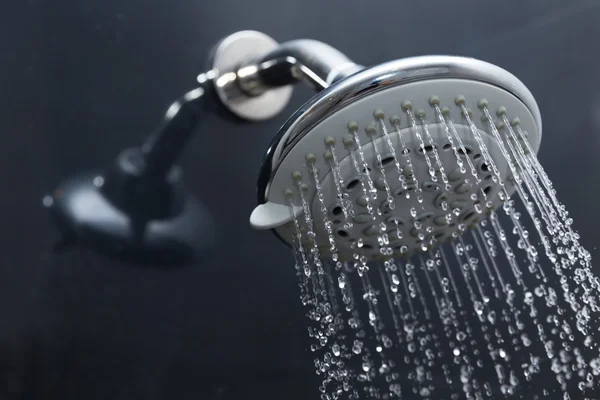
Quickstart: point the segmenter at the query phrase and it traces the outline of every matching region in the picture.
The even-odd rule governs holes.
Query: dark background
[[[259,29],[280,41],[308,37],[330,43],[358,62],[369,65],[401,57],[435,53],[467,55],[495,63],[514,73],[533,91],[543,112],[544,134],[540,157],[582,236],[582,244],[596,256],[600,158],[600,4],[597,0],[413,1],[306,0],[301,2],[220,0],[213,2],[182,0],[26,0],[3,4],[0,16],[0,221],[0,391],[0,398],[63,399],[318,399],[318,390],[289,250],[267,232],[254,232],[248,225],[248,217],[255,204],[255,182],[263,152],[281,124],[311,93],[300,87],[283,115],[268,123],[245,126],[211,117],[182,157],[188,187],[202,198],[215,215],[221,232],[217,256],[196,268],[172,272],[135,270],[82,250],[55,256],[50,250],[57,237],[41,206],[41,197],[63,178],[79,171],[106,166],[122,147],[135,145],[152,130],[171,101],[193,87],[196,74],[203,71],[210,46],[224,36],[242,29]]]

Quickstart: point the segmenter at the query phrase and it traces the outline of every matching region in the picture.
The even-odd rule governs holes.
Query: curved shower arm
[[[305,39],[291,41],[280,44],[264,34],[253,31],[242,31],[229,36],[220,42],[213,51],[209,70],[196,78],[200,84],[213,79],[215,89],[221,103],[232,112],[243,119],[251,121],[264,121],[272,118],[281,113],[289,101],[292,93],[292,85],[298,82],[304,82],[316,91],[320,91],[338,81],[365,68],[355,63],[338,50],[320,41]]]
[[[244,92],[250,95],[259,95],[272,88],[279,87],[303,81],[317,91],[323,90],[332,84],[364,68],[350,60],[347,56],[331,46],[316,40],[303,39],[282,43],[275,49],[259,60],[237,70],[238,83]]]
[[[329,45],[316,40],[301,39],[283,43],[257,61],[244,64],[235,73],[235,79],[232,79],[245,95],[251,97],[260,96],[269,90],[304,81],[315,91],[321,91],[336,82],[363,69],[364,66],[356,64],[340,51]],[[213,75],[205,73],[199,81],[200,86],[187,93],[169,107],[160,129],[148,138],[142,147],[148,165],[155,169],[153,175],[164,176],[175,162],[203,115],[206,102],[205,92],[212,86]]]
[[[241,67],[237,70],[235,82],[248,97],[260,96],[269,90],[299,82],[305,82],[317,91],[325,89],[332,84],[364,68],[364,67],[355,63],[335,48],[316,40],[303,39],[283,43],[257,61]],[[213,96],[206,96],[206,91],[211,89],[213,77],[202,74],[206,78],[198,87],[188,92],[169,107],[158,130],[149,136],[141,147],[147,175],[164,178],[174,164],[209,107]]]
[[[190,139],[200,123],[210,111],[211,100],[206,92],[211,88],[206,84],[189,91],[171,104],[165,113],[162,121],[157,130],[148,136],[142,145],[140,146],[149,175],[160,177],[164,177],[176,162],[187,143]]]

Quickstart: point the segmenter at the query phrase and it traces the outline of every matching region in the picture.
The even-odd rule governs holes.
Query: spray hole
[[[471,220],[473,217],[477,215],[477,213],[473,210],[472,210],[462,215],[461,220],[463,222]]]
[[[439,208],[443,208],[444,203],[448,204],[447,203],[448,201],[448,197],[445,193],[441,193],[437,195],[437,196],[434,200],[434,206],[439,209]]]
[[[367,167],[368,168],[363,168],[362,171],[363,174],[369,173],[373,170],[371,168]]]
[[[341,224],[341,221],[339,220],[334,220],[332,223],[335,225],[337,225]]]
[[[475,160],[477,160],[481,158],[482,156],[482,155],[478,153],[474,155],[473,158]]]
[[[423,146],[420,146],[417,151],[421,154],[425,153],[430,154],[432,154],[433,153],[435,149],[434,145],[427,145]]]
[[[490,172],[490,169],[487,163],[482,163],[480,167],[481,171],[486,172]]]
[[[390,205],[388,201],[386,199],[382,204],[380,208],[382,214],[386,215],[390,213],[391,211]]]
[[[335,206],[332,210],[332,215],[337,216],[341,215],[343,212],[343,210],[341,206]]]
[[[458,153],[461,155],[468,155],[472,154],[473,150],[468,146],[464,146],[464,151],[462,147],[458,149]]]
[[[435,192],[441,189],[441,185],[437,183],[430,181],[424,181],[422,185],[423,190],[431,192]]]
[[[337,235],[343,238],[347,238],[349,235],[348,231],[344,230],[338,230],[337,233]]]
[[[350,191],[357,187],[359,185],[360,181],[357,179],[353,179],[346,185],[346,189]]]
[[[448,143],[443,146],[443,150],[450,150],[452,147],[450,143]]]
[[[406,194],[407,192],[411,192],[415,190],[415,186],[413,185],[408,185],[406,189],[402,188],[402,187],[395,190],[394,192],[394,196],[396,197],[400,197]]]
[[[397,217],[394,216],[387,219],[387,223],[394,226],[394,231],[395,229],[395,225],[401,226],[405,224],[404,220],[398,217]]]
[[[491,185],[487,185],[489,186],[486,186],[483,190],[486,195],[489,195],[492,190],[493,187]]]
[[[429,222],[432,218],[433,220],[434,214],[431,212],[426,212],[422,214],[418,216],[417,216],[416,220],[422,223],[424,223]]]
[[[373,246],[371,244],[367,243],[363,243],[362,249],[369,250],[373,249]]]
[[[483,178],[486,180],[491,180],[493,176],[490,174],[486,176]]]
[[[383,158],[382,158],[380,163],[378,163],[376,164],[380,167],[384,167],[384,168],[394,163],[395,161],[394,157],[392,156],[387,156]]]

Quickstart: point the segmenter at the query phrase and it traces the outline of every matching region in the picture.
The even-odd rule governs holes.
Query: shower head
[[[419,250],[428,250],[474,226],[516,190],[512,170],[519,167],[509,164],[503,153],[513,145],[513,139],[506,132],[508,125],[523,135],[517,139],[523,147],[535,153],[539,149],[541,138],[541,119],[539,110],[531,93],[516,77],[497,66],[470,58],[447,56],[425,56],[392,61],[368,68],[358,66],[328,47],[335,57],[329,57],[325,45],[309,41],[298,41],[285,44],[268,57],[274,61],[261,61],[239,70],[253,70],[254,86],[264,89],[268,86],[256,71],[275,70],[281,75],[286,64],[299,77],[321,91],[304,105],[284,124],[267,151],[258,182],[258,205],[250,216],[251,225],[258,229],[272,229],[285,242],[292,246],[299,239],[306,248],[317,248],[323,257],[350,260],[357,251],[371,259],[386,259],[392,256],[408,256]],[[297,54],[317,66],[316,70],[298,59]],[[281,61],[281,52],[293,59],[293,63]]]

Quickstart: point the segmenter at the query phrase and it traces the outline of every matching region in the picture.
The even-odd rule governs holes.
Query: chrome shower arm
[[[341,79],[365,68],[353,62],[345,55],[336,49],[320,41],[303,39],[283,43],[258,61],[241,67],[237,72],[238,83],[244,92],[253,96],[259,95],[272,88],[284,86],[301,81],[305,82],[315,90],[320,91]]]
[[[214,83],[216,92],[222,104],[236,115],[246,120],[263,121],[274,117],[282,111],[290,100],[292,92],[292,85],[298,82],[304,82],[318,92],[336,82],[365,68],[355,63],[335,48],[319,41],[306,39],[294,40],[280,44],[264,34],[253,31],[242,31],[229,36],[220,42],[213,51],[208,71],[198,76],[197,80],[201,84],[212,79]]]
[[[305,82],[316,91],[321,91],[336,82],[365,68],[353,62],[344,54],[331,46],[317,40],[301,39],[283,43],[255,62],[244,65],[237,70],[234,81],[245,95],[252,97],[259,96],[270,90],[299,82]],[[209,76],[205,81],[200,83],[199,87],[187,93],[169,107],[160,129],[148,138],[142,147],[148,165],[156,168],[151,175],[164,176],[175,162],[204,113],[203,108],[206,104],[205,93],[213,85]]]

